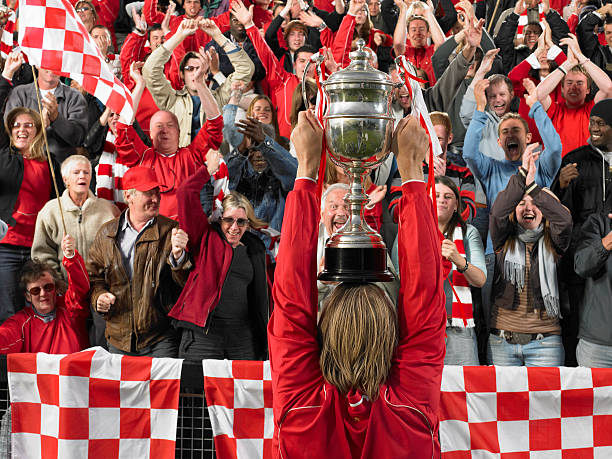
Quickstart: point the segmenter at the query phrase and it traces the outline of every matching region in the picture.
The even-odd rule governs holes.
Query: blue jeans
[[[446,327],[446,353],[443,365],[477,366],[479,363],[475,328],[450,327]]]
[[[25,301],[24,294],[19,285],[21,271],[26,262],[30,259],[31,251],[30,247],[17,246],[6,244],[0,244],[0,323],[2,323],[7,319],[23,308]]]
[[[601,345],[587,341],[583,339],[580,339],[577,346],[576,353],[578,365],[582,367],[597,368],[612,368],[612,346]]]
[[[490,333],[487,347],[489,364],[500,366],[531,366],[550,367],[563,365],[564,361],[564,350],[561,337],[560,335],[553,335],[539,339],[535,339],[524,345],[508,343],[505,338]]]

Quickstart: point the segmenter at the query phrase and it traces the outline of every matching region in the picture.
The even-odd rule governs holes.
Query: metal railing
[[[176,459],[215,459],[215,452],[212,429],[204,395],[202,366],[200,362],[190,362],[184,361],[182,368],[176,440]],[[10,457],[10,414],[6,412],[9,405],[9,396],[7,374],[6,356],[0,354],[0,458]]]

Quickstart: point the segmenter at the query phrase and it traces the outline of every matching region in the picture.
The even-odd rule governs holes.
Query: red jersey
[[[563,148],[562,153],[562,157],[571,151],[586,144],[590,134],[588,128],[590,113],[594,105],[594,99],[577,108],[572,109],[568,108],[564,99],[561,97],[552,103],[547,113],[551,120],[558,134],[560,135]]]

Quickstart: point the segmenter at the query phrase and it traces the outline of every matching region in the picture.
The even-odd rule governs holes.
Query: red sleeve
[[[164,13],[157,10],[158,0],[144,0],[144,4],[142,12],[144,15],[146,21],[150,26],[154,23],[162,23],[165,16]]]
[[[230,12],[228,11],[216,17],[212,17],[208,18],[211,19],[217,26],[220,29],[221,33],[225,33],[226,31],[230,30]]]
[[[530,63],[525,59],[524,59],[509,72],[508,77],[512,82],[515,96],[520,97],[525,93],[525,89],[522,83],[524,78],[530,78],[529,72],[532,68]]]
[[[439,232],[431,199],[426,193],[424,182],[411,182],[401,186],[403,195],[399,203],[398,255],[401,283],[398,308],[399,341],[389,380],[395,378],[396,387],[405,388],[414,404],[431,413],[437,413],[441,378],[445,349],[444,337],[446,320],[445,299],[443,288],[444,275],[443,271]]]
[[[567,60],[567,58],[566,54],[562,51],[555,57],[554,61],[555,61],[557,65],[560,65]]]
[[[117,136],[115,144],[117,155],[117,161],[122,164],[128,167],[132,167],[138,164],[146,151],[149,147],[144,144],[134,129],[132,125],[128,125],[118,122],[117,125]]]
[[[375,34],[381,34],[383,37],[383,41],[380,46],[393,47],[393,38],[381,30],[372,28],[369,33],[368,46],[375,51],[379,47],[375,44],[374,39]]]
[[[268,336],[274,398],[274,419],[279,420],[290,405],[295,397],[321,384],[323,380],[319,364],[319,346],[317,340],[317,310],[316,263],[318,233],[320,214],[320,201],[316,194],[316,183],[309,180],[297,180],[293,189],[287,197],[276,267],[273,294],[275,307],[268,326]]]
[[[177,201],[179,226],[187,233],[189,238],[188,247],[189,252],[193,254],[199,254],[199,249],[203,236],[209,229],[208,219],[202,208],[200,200],[200,191],[204,185],[211,179],[206,166],[201,166],[195,173],[188,177],[184,184],[179,187],[177,191]]]
[[[29,316],[23,312],[19,312],[5,320],[0,327],[0,354],[18,353],[22,351],[24,342],[23,331],[23,326]]]
[[[282,66],[278,64],[278,60],[266,42],[265,42],[257,28],[253,26],[245,30],[252,43],[263,66],[266,71],[266,75],[265,79],[269,84],[271,93],[272,93],[289,78],[289,74]]]
[[[335,36],[332,46],[332,53],[335,60],[341,67],[344,67],[350,63],[349,55],[355,27],[355,17],[347,13],[343,19],[339,28],[335,35]]]
[[[567,23],[570,33],[575,34],[578,22],[579,22],[577,14],[573,14],[568,18]]]
[[[218,149],[223,140],[223,136],[222,132],[223,128],[223,116],[219,116],[213,119],[207,119],[204,125],[198,132],[198,133],[192,142],[188,147],[194,157],[196,157],[196,161],[200,164],[204,163],[209,149]]]
[[[322,44],[322,46],[329,48],[333,47],[333,42],[335,35],[331,30],[329,27],[325,27],[320,33],[320,40]]]
[[[66,310],[69,315],[89,315],[89,309],[88,293],[90,289],[90,285],[88,273],[83,259],[77,250],[73,258],[68,258],[64,257],[62,262],[67,272],[69,288],[65,295],[65,304]]]
[[[147,39],[146,34],[142,36],[132,32],[133,33],[128,34],[121,48],[120,57],[122,76],[124,84],[129,88],[133,88],[134,84],[130,76],[130,66],[132,62],[143,61],[145,54],[145,44]]]

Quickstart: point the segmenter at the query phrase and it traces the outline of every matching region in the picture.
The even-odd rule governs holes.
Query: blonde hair
[[[397,310],[389,298],[381,288],[373,284],[354,284],[340,283],[332,292],[324,305],[319,324],[321,335],[320,367],[325,380],[336,387],[341,393],[346,394],[352,389],[358,390],[372,401],[378,398],[380,387],[387,379],[391,367],[393,354],[398,342]]]
[[[222,199],[222,205],[223,211],[236,208],[240,208],[244,210],[248,218],[250,227],[257,230],[268,226],[267,222],[260,219],[255,216],[254,208],[248,199],[240,193],[236,191],[233,191]]]
[[[28,115],[32,120],[36,129],[36,134],[30,146],[30,159],[41,161],[46,161],[47,158],[44,152],[44,145],[42,121],[38,112],[26,107],[16,107],[9,112],[6,118],[5,125],[6,133],[7,131],[9,137],[11,146],[15,148],[12,132],[12,127],[17,117],[21,115]]]

